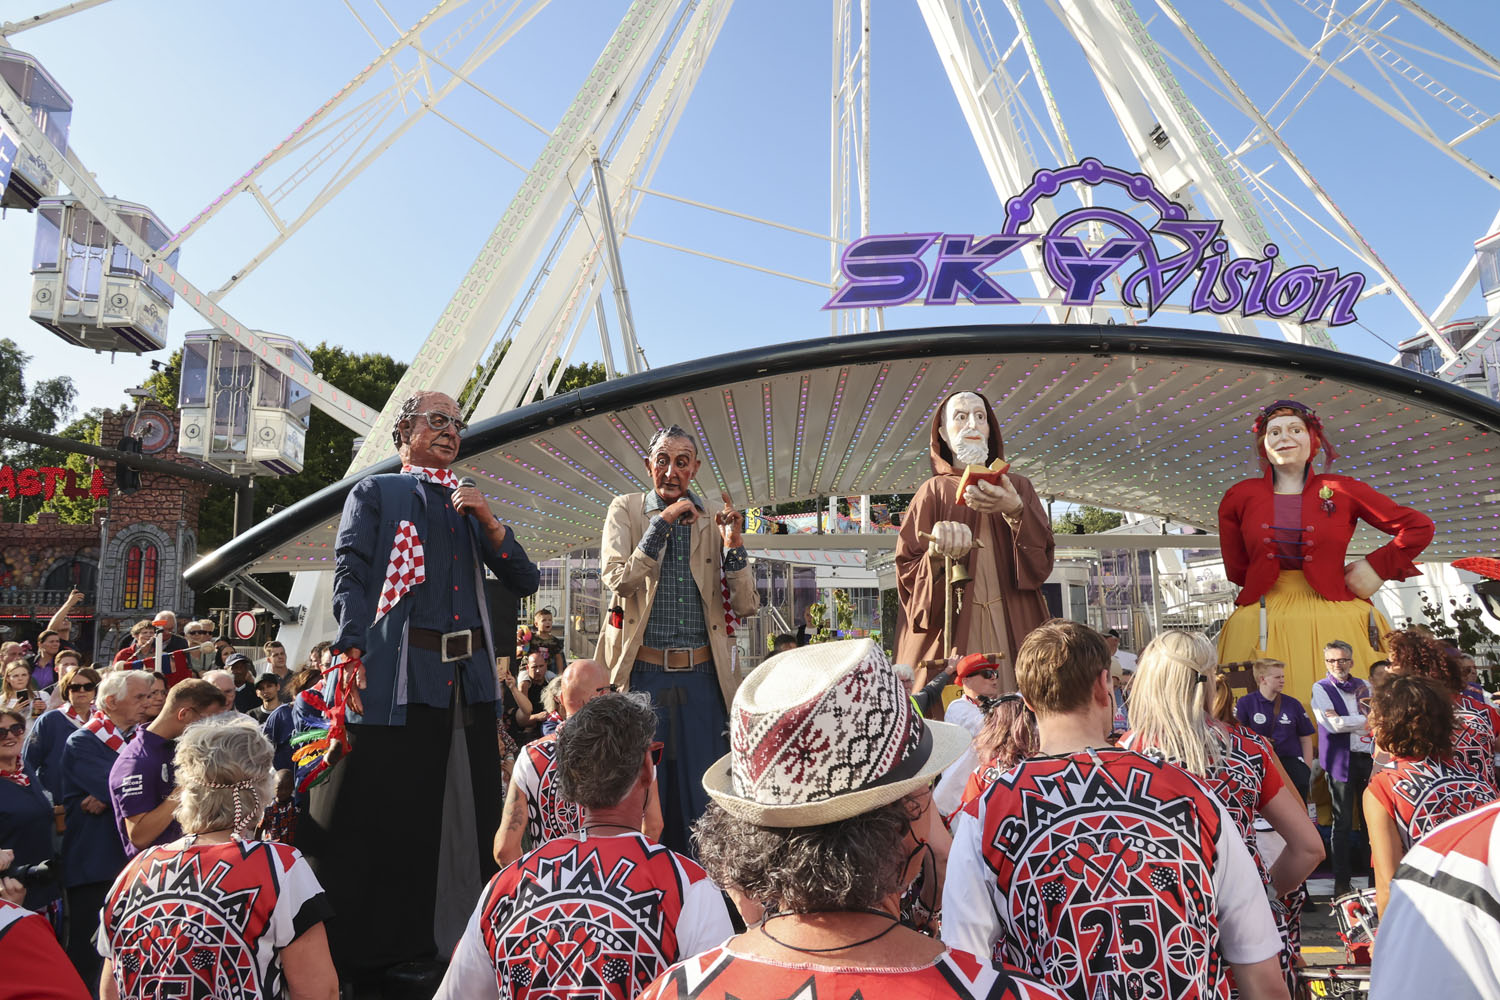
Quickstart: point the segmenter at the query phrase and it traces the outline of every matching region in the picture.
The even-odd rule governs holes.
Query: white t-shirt
[[[948,816],[959,807],[968,778],[978,764],[977,755],[972,741],[959,758],[944,771],[933,793],[933,800],[942,816]],[[985,717],[983,710],[963,695],[948,704],[943,721],[961,726],[969,731],[972,737],[977,737],[983,725]]]
[[[281,994],[280,950],[333,913],[311,868],[296,848],[273,842],[241,841],[199,845],[189,836],[171,845],[150,848],[135,856],[117,878],[104,903],[95,943],[99,953],[110,961],[121,1000],[169,995],[187,1000],[252,1000]]]
[[[1247,964],[1275,957],[1283,947],[1259,873],[1229,812],[1204,784],[1178,767],[1127,750],[1103,749],[1027,760],[998,778],[982,798],[966,806],[956,819],[944,890],[942,938],[952,948],[1002,960],[1048,980],[1070,997],[1159,995],[1187,1000],[1228,996],[1224,963]]]
[[[1403,858],[1390,884],[1390,895],[1375,942],[1371,980],[1371,1000],[1408,1000],[1413,997],[1500,997],[1500,847],[1497,840],[1500,803],[1494,803],[1440,825],[1420,840]]]
[[[675,962],[720,945],[734,934],[723,895],[697,863],[654,843],[640,833],[606,837],[561,837],[548,842],[497,874],[487,886],[455,951],[435,1000],[513,1000],[562,995],[586,996],[609,1000],[631,1000]]]

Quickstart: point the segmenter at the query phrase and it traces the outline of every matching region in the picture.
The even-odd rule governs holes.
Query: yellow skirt
[[[1271,657],[1287,664],[1285,693],[1307,704],[1313,684],[1326,675],[1323,659],[1324,644],[1339,639],[1353,647],[1354,673],[1367,679],[1370,663],[1386,658],[1382,640],[1371,646],[1371,615],[1379,637],[1392,629],[1388,622],[1370,603],[1362,600],[1330,601],[1313,590],[1300,570],[1282,570],[1266,597],[1266,648],[1260,648],[1260,603],[1239,607],[1233,612],[1218,637],[1218,654],[1221,663]]]

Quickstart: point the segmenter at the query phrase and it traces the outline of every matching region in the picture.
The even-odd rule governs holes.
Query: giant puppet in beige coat
[[[633,493],[615,497],[607,512],[600,557],[602,582],[623,609],[620,628],[607,624],[601,635],[596,656],[609,669],[611,682],[626,689],[659,583],[660,562],[643,553],[637,546],[652,519],[645,510],[646,493]],[[721,574],[722,547],[719,533],[712,518],[699,516],[692,524],[691,566],[695,582],[702,597],[716,671],[726,707],[732,704],[739,680],[734,671],[730,650],[732,640],[726,632],[723,602],[723,581],[728,582],[731,610],[742,619],[754,614],[760,605],[750,567]]]
[[[621,612],[611,612],[597,651],[616,685],[648,694],[656,710],[662,754],[657,771],[663,823],[661,842],[675,851],[691,853],[690,828],[709,803],[701,781],[708,767],[727,751],[728,710],[738,686],[725,610],[744,617],[758,609],[758,597],[741,536],[742,518],[723,494],[723,508],[711,516],[689,489],[699,466],[696,440],[676,425],[660,430],[649,446],[646,464],[653,490],[615,497],[607,514],[601,542],[601,577]]]

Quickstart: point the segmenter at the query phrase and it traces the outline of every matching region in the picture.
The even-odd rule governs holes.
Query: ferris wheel
[[[654,182],[682,116],[716,48],[734,44],[733,0],[641,0],[620,6],[620,20],[558,122],[538,122],[524,113],[525,96],[496,91],[482,70],[511,46],[528,44],[527,30],[550,0],[441,0],[405,24],[376,2],[381,20],[350,4],[350,29],[373,40],[377,55],[179,229],[163,226],[143,207],[111,198],[57,132],[58,109],[43,108],[7,74],[0,105],[39,197],[67,192],[38,224],[66,233],[96,224],[100,236],[79,243],[92,265],[121,254],[119,301],[191,308],[204,318],[232,367],[258,364],[281,389],[272,417],[296,422],[314,405],[365,437],[351,472],[384,457],[396,402],[379,414],[319,379],[296,342],[265,333],[222,303],[336,198],[358,198],[358,177],[426,118],[435,116],[525,174],[413,360],[393,401],[422,386],[465,395],[471,421],[555,391],[568,359],[594,345],[610,376],[646,367],[650,342],[635,330],[622,243],[635,241],[830,289],[839,283],[842,251],[871,232],[872,98],[906,67],[881,63],[881,6],[866,0],[831,1],[827,230],[791,225],[772,204],[751,212],[728,190],[713,203],[662,190]],[[1193,217],[1221,220],[1220,234],[1237,254],[1258,257],[1276,247],[1276,269],[1341,262],[1369,276],[1363,296],[1389,295],[1404,307],[1411,337],[1399,346],[1442,377],[1469,379],[1500,333],[1500,146],[1500,58],[1413,0],[1226,0],[1184,8],[1163,0],[914,0],[999,205],[1024,189],[1038,173],[1085,160],[1057,82],[1087,73],[1144,175]],[[1420,303],[1323,166],[1348,132],[1302,128],[1334,95],[1361,108],[1359,131],[1371,147],[1399,143],[1427,151],[1436,177],[1476,179],[1486,193],[1473,232],[1454,236],[1452,289],[1437,303]],[[643,233],[635,223],[644,203],[661,200],[822,241],[828,248],[828,273],[808,276],[737,260],[730,249]],[[1015,302],[1045,321],[1146,323],[1152,314],[1118,282],[1083,306],[1069,304],[1047,279],[1042,249],[1034,243],[1018,251],[1026,264],[1011,275]],[[263,211],[275,234],[219,281],[190,282],[192,239],[233,204]],[[39,322],[85,347],[145,351],[165,346],[161,335],[103,341],[103,305],[70,334],[59,304],[68,292],[66,261],[58,261]],[[458,91],[481,96],[540,149],[525,159],[509,154],[498,137],[448,111],[443,101]],[[1295,314],[1273,321],[1218,315],[1223,330],[1336,348],[1327,324]],[[28,29],[67,17],[81,24],[103,0],[82,0],[0,27],[8,55],[18,53]],[[835,334],[881,328],[883,311],[829,311]],[[245,468],[255,425],[204,458]],[[1063,197],[1037,205],[1032,224],[1045,230],[1067,215]],[[1078,227],[1080,243],[1097,248],[1112,236],[1095,221]],[[1104,195],[1074,180],[1062,194],[1085,207]],[[206,410],[219,355],[201,354]],[[1486,316],[1459,316],[1477,289],[1486,295]],[[263,471],[283,472],[301,463],[273,455],[259,463]],[[232,383],[243,396],[260,390],[244,379]]]

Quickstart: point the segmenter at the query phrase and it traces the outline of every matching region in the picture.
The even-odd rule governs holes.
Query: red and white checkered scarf
[[[457,489],[459,485],[458,478],[449,468],[426,467],[402,465],[401,474],[411,475],[421,480],[451,489]]]
[[[378,621],[388,613],[411,588],[425,582],[425,558],[423,546],[415,524],[404,519],[399,525],[391,549],[382,589],[373,621]],[[418,479],[451,489],[457,489],[459,484],[456,476],[447,468],[425,467],[405,465],[401,471]]]
[[[70,703],[63,708],[63,713],[72,723],[77,728],[82,727],[87,721],[83,716],[79,714],[73,705]]]
[[[117,753],[124,745],[126,738],[104,713],[96,710],[85,726],[91,732],[113,751]]]
[[[5,780],[10,781],[21,787],[28,787],[30,784],[30,779],[19,766],[16,771],[7,771],[0,768],[0,780]]]

